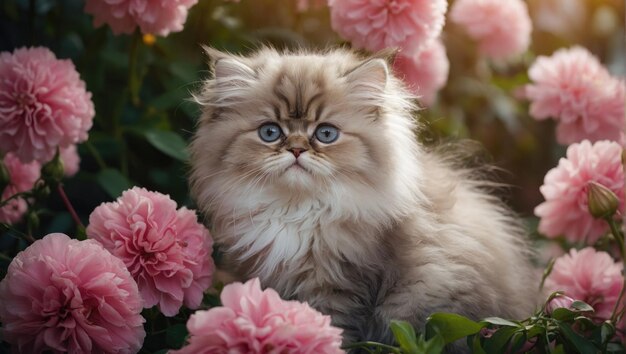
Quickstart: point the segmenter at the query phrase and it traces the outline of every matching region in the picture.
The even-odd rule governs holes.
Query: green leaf
[[[560,321],[570,321],[574,319],[574,318],[578,316],[578,313],[567,308],[556,308],[552,313],[552,318],[553,318]]]
[[[481,323],[483,322],[488,323],[494,325],[501,326],[516,327],[520,327],[520,325],[512,321],[497,317],[489,317],[482,320]]]
[[[416,334],[412,326],[408,322],[402,321],[398,321],[392,320],[390,326],[396,340],[404,352],[408,354],[418,354],[417,339]]]
[[[171,157],[183,162],[189,159],[186,147],[186,143],[181,136],[171,131],[155,130],[147,130],[144,134],[149,143],[157,149]]]
[[[107,168],[100,171],[96,178],[101,187],[114,199],[119,197],[122,192],[132,187],[131,183],[120,171],[111,168]]]
[[[166,332],[166,342],[169,347],[179,349],[183,345],[188,334],[187,327],[183,324],[176,324],[169,327]]]
[[[584,302],[577,300],[571,304],[570,308],[576,311],[581,312],[594,312],[594,311],[593,307]]]
[[[432,338],[437,332],[442,335],[446,344],[448,344],[457,340],[479,332],[484,325],[471,320],[461,315],[448,313],[435,313],[428,318],[426,325],[426,338]]]
[[[487,354],[481,345],[481,336],[477,334],[477,335],[472,336],[472,344],[471,342],[472,353],[477,354]],[[468,347],[469,345],[469,340],[468,342]]]
[[[600,330],[600,343],[605,343],[609,341],[614,335],[616,330],[613,324],[609,321],[606,321],[601,325]]]
[[[489,338],[485,339],[483,347],[486,353],[492,353],[497,354],[505,352],[506,347],[505,347],[511,338],[519,329],[511,327],[504,327],[499,329]]]
[[[563,323],[559,323],[559,327],[562,334],[564,338],[576,348],[578,352],[587,354],[588,353],[597,353],[599,350],[590,342],[572,330],[567,324]]]
[[[424,354],[441,354],[446,344],[443,337],[439,333],[426,342],[423,336],[421,336],[418,342],[417,353]]]

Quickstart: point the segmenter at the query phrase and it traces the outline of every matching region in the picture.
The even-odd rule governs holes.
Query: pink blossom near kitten
[[[612,77],[595,56],[583,47],[574,47],[567,49],[559,49],[551,57],[539,56],[528,71],[532,83],[525,87],[525,96],[531,102],[530,115],[538,120],[553,119],[557,121],[557,140],[560,144],[567,145],[587,139],[593,142],[601,140],[621,141],[624,129],[626,110],[624,103],[626,99],[626,86],[623,80]]]
[[[269,289],[262,290],[259,280],[255,278],[243,283],[232,283],[225,286],[220,295],[222,306],[203,311],[197,311],[188,319],[187,326],[190,335],[187,345],[171,354],[232,353],[246,354],[251,353],[302,353],[337,354],[345,352],[341,348],[341,330],[332,326],[330,317],[317,312],[305,303],[282,300],[276,291]]]
[[[94,25],[97,27],[108,24],[115,35],[124,33],[129,34],[133,32],[137,27],[145,34],[151,34],[165,37],[172,32],[181,32],[186,21],[189,8],[196,4],[198,0],[87,0],[85,3],[85,12],[94,16]]]
[[[402,78],[407,85],[418,98],[420,102],[427,106],[433,105],[438,91],[445,86],[448,78],[450,64],[447,56],[445,46],[438,38],[418,53],[411,56],[406,56],[401,53],[396,56],[393,66],[394,72],[398,77]]]
[[[546,175],[540,190],[546,200],[535,208],[535,215],[540,218],[538,230],[546,236],[551,238],[563,236],[572,243],[584,241],[588,244],[593,245],[609,229],[605,220],[593,218],[588,209],[587,196],[589,182],[595,182],[600,184],[614,192],[620,201],[619,211],[624,211],[624,171],[622,163],[622,148],[617,142],[600,141],[593,144],[586,140],[580,143],[570,145],[567,150],[566,158],[561,158],[557,167],[550,170]]]
[[[23,162],[37,161],[44,162],[51,160],[59,146],[63,148],[86,140],[94,118],[95,112],[91,96],[71,61],[57,59],[49,49],[41,47],[15,49],[12,53],[4,52],[0,53],[0,123],[0,152],[12,152]]]
[[[386,48],[401,48],[411,54],[420,50],[440,35],[445,21],[445,14],[447,10],[447,1],[443,0],[376,0],[372,1],[352,0],[329,0],[332,28],[344,38],[350,41],[355,48],[362,48],[372,51],[379,51]]]
[[[35,161],[27,163],[22,162],[12,153],[7,153],[4,157],[2,161],[9,174],[10,182],[1,193],[0,200],[3,201],[18,193],[25,192],[33,189],[35,182],[39,179],[41,166],[39,162]],[[0,208],[0,222],[10,224],[14,224],[20,221],[26,212],[28,207],[26,200],[22,198],[17,198]]]
[[[526,3],[521,0],[456,0],[453,4],[450,11],[450,20],[463,28],[471,38],[477,41],[480,53],[492,59],[507,59],[521,54],[528,49],[531,38],[532,24]]]
[[[70,239],[66,234],[50,234],[35,242],[15,257],[10,264],[6,276],[0,283],[0,315],[2,338],[12,345],[12,350],[17,353],[137,353],[141,348],[145,335],[143,323],[141,300],[137,285],[121,260],[113,256],[97,242],[92,240],[81,241]]]
[[[453,155],[423,147],[416,138],[415,98],[393,74],[384,58],[359,56],[346,50],[280,52],[264,48],[246,57],[227,54],[208,48],[214,75],[194,97],[203,109],[191,146],[191,193],[204,214],[223,255],[223,267],[242,279],[259,278],[262,286],[274,288],[285,299],[305,301],[315,309],[332,317],[333,325],[344,329],[344,341],[374,340],[389,343],[393,341],[388,325],[392,319],[408,321],[419,329],[432,312],[456,312],[476,319],[488,316],[523,318],[533,313],[536,292],[526,244],[521,224],[497,199],[486,192],[489,184],[480,179],[481,172],[460,167]]]
[[[166,195],[136,187],[126,191],[114,202],[101,204],[91,213],[86,231],[88,237],[99,242],[114,255],[122,259],[138,284],[144,307],[148,308],[157,305],[163,314],[170,317],[176,315],[183,304],[193,310],[201,304],[203,293],[211,284],[214,267],[211,256],[212,250],[212,240],[207,229],[197,222],[196,213],[183,207],[178,210],[176,203]]]
[[[608,253],[594,250],[591,246],[581,250],[571,249],[569,253],[557,259],[551,273],[546,279],[544,288],[549,291],[563,291],[565,295],[574,299],[586,302],[594,308],[593,317],[599,321],[609,320],[624,282],[622,274],[623,263],[614,261]]]

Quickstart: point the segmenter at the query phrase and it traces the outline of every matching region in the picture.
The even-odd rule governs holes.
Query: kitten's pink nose
[[[297,158],[299,157],[302,152],[306,151],[306,149],[300,148],[289,148],[291,149],[287,149],[292,152],[293,155]]]

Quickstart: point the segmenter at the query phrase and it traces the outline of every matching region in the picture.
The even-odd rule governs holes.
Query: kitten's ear
[[[248,66],[235,56],[228,54],[207,46],[203,46],[204,51],[210,57],[210,65],[216,79],[242,79],[246,80],[250,79],[254,79],[256,75],[255,71]]]
[[[384,92],[388,80],[389,70],[385,60],[378,58],[374,58],[368,60],[346,73],[345,77],[347,81],[354,89],[367,94],[379,95]]]

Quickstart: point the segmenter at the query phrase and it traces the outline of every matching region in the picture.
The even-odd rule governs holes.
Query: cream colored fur
[[[360,57],[347,51],[281,53],[266,48],[248,57],[231,56],[208,48],[215,75],[195,97],[204,110],[190,148],[192,158],[191,189],[200,209],[208,216],[213,236],[224,252],[227,268],[234,269],[243,278],[260,277],[263,286],[275,288],[284,298],[301,300],[332,316],[335,324],[345,329],[346,341],[365,340],[392,341],[387,325],[391,319],[407,320],[420,328],[429,314],[438,311],[456,312],[476,319],[487,316],[521,317],[531,314],[537,281],[532,281],[523,229],[497,199],[488,195],[474,171],[454,168],[448,157],[425,149],[415,140],[414,99],[388,70],[385,60]],[[266,122],[278,122],[286,136],[276,143],[264,143],[258,136],[257,127]],[[332,144],[321,144],[311,136],[319,123],[328,123],[340,128],[340,138]],[[293,147],[307,149],[297,160],[302,167],[294,167],[295,156],[287,150]]]

